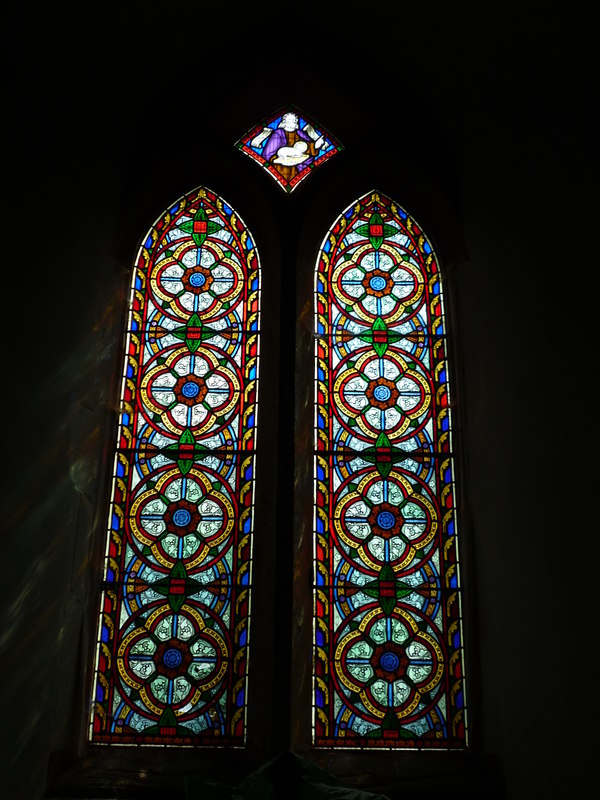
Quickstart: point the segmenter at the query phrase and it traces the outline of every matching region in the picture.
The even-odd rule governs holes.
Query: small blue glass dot
[[[384,385],[380,385],[374,388],[373,394],[375,398],[379,401],[385,401],[389,399],[391,395],[391,391],[390,388]]]
[[[165,652],[163,656],[163,661],[165,665],[169,668],[175,668],[180,665],[182,661],[182,657],[181,652],[175,648],[171,648]]]
[[[189,523],[191,519],[191,515],[189,511],[185,509],[178,509],[173,515],[173,522],[179,527],[185,526]]]
[[[195,287],[199,287],[203,286],[206,281],[206,277],[201,273],[193,273],[189,280],[190,284]]]
[[[189,381],[184,384],[182,388],[182,392],[185,396],[189,398],[193,398],[197,396],[199,392],[199,388],[198,384],[192,381]]]
[[[380,659],[380,665],[385,671],[392,672],[398,668],[399,662],[399,658],[395,653],[391,652],[384,652]]]
[[[387,530],[393,527],[395,523],[395,517],[391,512],[387,511],[383,511],[378,514],[377,519],[377,524],[382,528]]]
[[[375,291],[381,291],[385,288],[386,284],[386,280],[381,276],[373,276],[369,282],[370,287]]]

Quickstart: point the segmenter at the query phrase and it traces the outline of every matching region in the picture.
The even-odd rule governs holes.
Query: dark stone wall
[[[450,284],[462,460],[463,538],[475,762],[458,768],[398,758],[390,768],[346,758],[340,779],[403,797],[407,787],[459,797],[498,797],[504,783],[508,800],[562,797],[588,770],[592,743],[594,563],[591,550],[597,526],[589,483],[595,364],[590,358],[595,150],[592,146],[592,57],[586,33],[591,22],[547,11],[541,16],[486,8],[486,18],[459,10],[406,12],[389,3],[355,12],[352,8],[258,11],[175,6],[167,11],[137,1],[118,7],[103,4],[82,15],[54,7],[11,12],[5,34],[7,60],[5,234],[2,298],[10,316],[5,328],[3,497],[2,746],[10,798],[101,796],[134,797],[145,780],[138,767],[119,764],[108,774],[87,760],[84,736],[94,613],[118,395],[121,343],[131,265],[141,236],[167,204],[201,183],[217,191],[235,207],[255,235],[263,259],[264,319],[268,337],[262,352],[264,386],[274,385],[285,352],[307,363],[303,310],[310,301],[313,256],[333,218],[357,196],[376,187],[393,196],[419,220],[438,247]],[[288,198],[231,144],[253,123],[287,101],[298,105],[339,137],[347,148]],[[292,466],[276,461],[278,435],[294,436],[290,407],[310,382],[289,380],[278,398],[265,391],[266,419],[280,419],[280,428],[264,430],[264,474],[291,487],[277,499],[266,482],[257,499],[266,529],[293,519]],[[156,770],[183,791],[181,775],[191,764],[176,757]],[[195,762],[198,772],[229,777],[223,762],[202,753]],[[279,318],[280,292],[295,285],[294,310]],[[277,624],[273,586],[262,604],[271,625]],[[263,754],[272,756],[277,735],[269,734]],[[308,492],[300,464],[298,498]]]

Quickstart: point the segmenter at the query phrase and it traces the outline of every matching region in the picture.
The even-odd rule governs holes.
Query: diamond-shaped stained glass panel
[[[292,192],[302,180],[316,168],[341,150],[343,146],[320,125],[307,117],[295,107],[287,107],[258,123],[237,142],[236,146],[260,164],[278,183],[288,193]]]

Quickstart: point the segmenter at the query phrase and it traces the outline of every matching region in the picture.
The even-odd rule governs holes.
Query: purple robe
[[[286,133],[283,128],[276,128],[270,135],[263,149],[262,154],[267,162],[276,154],[280,147],[287,145],[287,138]],[[302,141],[311,142],[310,137],[299,128],[293,131]],[[311,156],[303,162],[297,165],[297,170],[300,171],[310,164],[315,159]]]

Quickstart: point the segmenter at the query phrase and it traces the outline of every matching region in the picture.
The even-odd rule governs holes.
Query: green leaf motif
[[[160,719],[159,723],[161,727],[177,727],[177,720],[174,712],[171,707],[167,707],[163,712]]]
[[[222,223],[217,223],[208,219],[206,212],[202,207],[196,213],[193,219],[185,222],[180,225],[180,229],[187,233],[191,234],[194,241],[198,246],[202,246],[206,240],[207,236],[219,230],[224,227]]]
[[[192,467],[193,463],[193,459],[181,459],[181,458],[177,460],[177,465],[182,475],[187,475],[190,471]]]
[[[378,356],[382,357],[387,350],[388,346],[387,326],[380,316],[375,321],[372,328],[372,335],[373,347]]]
[[[415,734],[411,731],[402,727],[392,709],[388,709],[382,721],[381,727],[372,730],[367,734],[367,738],[373,738],[377,739],[381,738],[384,731],[395,731],[399,739],[415,739]]]
[[[379,212],[375,211],[371,216],[368,223],[358,226],[355,230],[356,233],[369,239],[372,246],[375,250],[379,250],[385,238],[392,236],[398,233],[397,228],[384,222]]]

